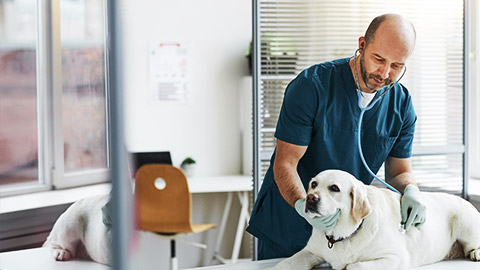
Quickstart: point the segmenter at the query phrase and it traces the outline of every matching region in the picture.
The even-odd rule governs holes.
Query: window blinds
[[[261,58],[259,79],[260,129],[259,147],[261,163],[262,176],[268,167],[270,157],[275,146],[274,132],[286,86],[300,71],[314,64],[334,59],[352,56],[358,45],[358,38],[363,35],[369,23],[374,17],[384,13],[400,13],[408,17],[415,26],[417,34],[416,49],[407,63],[407,72],[401,82],[410,90],[418,118],[413,146],[413,169],[418,183],[425,189],[461,193],[463,188],[464,145],[463,140],[463,101],[464,97],[463,68],[463,21],[463,1],[458,0],[444,1],[433,0],[423,1],[408,0],[366,1],[272,0],[259,0],[260,54]],[[380,174],[383,178],[383,169]]]

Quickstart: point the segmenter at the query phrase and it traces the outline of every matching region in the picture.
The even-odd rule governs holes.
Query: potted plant
[[[184,171],[187,176],[193,176],[194,174],[195,169],[196,165],[196,161],[192,158],[190,157],[186,157],[182,162],[180,166],[183,171]]]

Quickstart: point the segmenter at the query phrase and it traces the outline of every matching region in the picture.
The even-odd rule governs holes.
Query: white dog
[[[379,269],[403,269],[437,262],[447,258],[468,257],[474,261],[480,261],[480,214],[471,204],[459,197],[450,194],[422,192],[422,202],[426,205],[427,211],[426,221],[419,230],[414,226],[405,234],[400,233],[398,226],[401,220],[400,203],[400,195],[388,190],[365,185],[347,172],[335,170],[327,170],[319,174],[310,181],[305,210],[310,217],[331,215],[338,209],[342,210],[335,228],[330,231],[321,231],[314,228],[306,247],[297,253],[276,265],[273,269],[310,269],[316,265],[325,262],[330,263],[334,269],[344,269],[353,270],[366,269],[370,270]],[[313,201],[312,196],[318,199]]]
[[[60,261],[66,261],[74,258],[83,259],[90,259],[96,262],[109,265],[111,261],[110,247],[111,243],[111,233],[102,220],[102,209],[107,203],[109,199],[109,195],[97,195],[85,198],[74,203],[59,217],[46,241],[43,246],[51,249],[54,259]]]

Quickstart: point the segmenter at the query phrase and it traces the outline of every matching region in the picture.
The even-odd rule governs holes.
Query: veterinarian
[[[407,60],[414,49],[416,36],[414,26],[403,16],[396,14],[386,14],[377,17],[371,22],[364,36],[358,39],[358,50],[353,57],[335,60],[315,65],[303,71],[287,86],[275,133],[277,145],[253,209],[247,231],[258,238],[258,259],[266,259],[291,256],[305,246],[311,234],[312,226],[323,230],[333,228],[340,213],[329,216],[309,219],[302,211],[309,181],[320,172],[327,169],[339,169],[349,172],[368,186],[373,179],[362,163],[357,148],[358,119],[360,112],[358,101],[354,62],[358,71],[357,81],[362,93],[362,103],[365,107],[374,97],[385,93],[381,100],[375,104],[373,108],[365,112],[361,134],[362,149],[366,161],[373,172],[377,173],[384,161],[386,181],[403,194],[401,201],[402,222],[407,231],[414,227],[420,228],[425,220],[426,210],[421,201],[419,190],[412,174],[411,161],[411,154],[416,118],[410,94],[403,85],[393,83],[405,73]]]

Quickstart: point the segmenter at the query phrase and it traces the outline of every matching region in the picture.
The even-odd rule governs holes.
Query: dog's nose
[[[314,204],[318,203],[318,199],[319,201],[318,195],[314,194],[308,194],[307,197],[307,202],[310,203],[316,203]]]
[[[319,201],[319,199],[318,195],[314,194],[309,194],[307,195],[306,204],[306,212],[317,212],[317,208]]]

